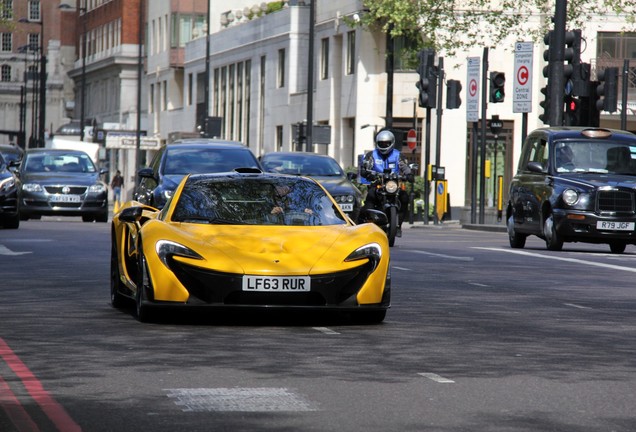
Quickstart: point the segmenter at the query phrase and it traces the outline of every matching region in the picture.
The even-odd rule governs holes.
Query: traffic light
[[[579,99],[575,97],[571,96],[566,96],[565,99],[566,114],[564,120],[564,124],[567,126],[585,126],[581,121],[581,104]]]
[[[498,72],[490,72],[490,90],[489,92],[490,96],[489,101],[492,103],[500,103],[504,101],[505,97],[505,92],[504,88],[505,82],[505,74],[502,72]]]
[[[602,111],[613,112],[617,111],[618,85],[618,67],[608,67],[599,72],[598,75],[599,84],[596,88],[596,93],[599,99],[596,103],[598,111]]]
[[[460,107],[461,103],[460,92],[462,88],[461,82],[457,80],[447,80],[447,90],[446,109],[456,109]]]
[[[543,68],[543,76],[547,79],[546,84],[540,91],[544,96],[544,100],[540,102],[540,105],[543,109],[543,114],[539,114],[539,119],[545,124],[549,125],[550,121],[550,83],[548,79],[549,77],[549,68],[550,70],[549,64]],[[545,58],[546,53],[544,53]]]
[[[437,67],[434,65],[435,51],[431,49],[421,50],[419,54],[419,62],[418,69],[419,79],[416,85],[419,91],[419,97],[418,99],[420,107],[431,108],[436,107],[437,79]]]

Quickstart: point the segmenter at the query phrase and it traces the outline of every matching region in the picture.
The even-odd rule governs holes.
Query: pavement
[[[406,221],[403,223],[402,228],[411,229],[464,229],[495,232],[505,232],[507,231],[505,223],[489,224],[479,224],[463,223],[458,220],[450,220],[448,221],[443,221],[436,224],[431,220],[427,225],[422,221],[415,221],[411,224]]]

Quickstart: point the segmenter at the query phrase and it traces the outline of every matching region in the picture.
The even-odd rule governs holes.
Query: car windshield
[[[41,173],[48,172],[71,173],[96,173],[96,168],[89,156],[81,153],[59,153],[41,153],[29,154],[26,158],[24,171],[28,173]]]
[[[344,172],[338,163],[334,159],[325,157],[284,156],[273,155],[269,157],[265,156],[263,160],[264,169],[269,172],[298,175],[311,176],[343,176]]]
[[[255,159],[249,149],[236,146],[236,149],[206,149],[172,148],[167,151],[163,173],[167,175],[182,175],[189,174],[229,172],[237,168],[259,168]]]
[[[313,226],[346,224],[344,218],[321,187],[311,180],[292,178],[250,178],[231,176],[225,176],[212,178],[195,176],[188,179],[175,207],[172,220],[176,222],[240,225],[294,225]]]
[[[553,159],[556,171],[560,173],[565,172],[586,172],[616,174],[636,175],[636,145],[612,141],[602,141],[586,140],[582,141],[570,140],[565,141],[556,142],[554,146]]]

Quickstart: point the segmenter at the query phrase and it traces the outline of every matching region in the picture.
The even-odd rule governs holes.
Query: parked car
[[[510,247],[523,249],[528,235],[535,235],[544,239],[549,250],[561,250],[565,242],[579,242],[608,244],[613,253],[623,253],[627,244],[636,244],[636,135],[625,131],[594,128],[568,127],[540,128],[529,134],[524,143],[520,157],[517,173],[511,181],[506,216]]]
[[[22,159],[24,155],[24,150],[17,145],[9,144],[0,144],[0,155],[2,155],[6,163],[9,164],[12,162],[16,162],[19,163]]]
[[[137,317],[142,321],[148,319],[154,307],[185,307],[289,309],[347,311],[367,322],[382,322],[390,303],[389,245],[385,233],[373,223],[353,224],[323,187],[315,180],[304,177],[264,173],[257,169],[238,169],[227,173],[190,175],[184,178],[162,211],[129,200],[113,218],[111,258],[111,299],[114,307],[124,306],[127,298],[135,300]],[[373,215],[387,219],[382,212],[367,210]]]
[[[28,149],[20,166],[19,175],[22,185],[20,208],[20,216],[22,220],[37,219],[44,215],[81,216],[83,221],[88,222],[94,221],[107,222],[108,218],[108,193],[107,184],[99,177],[106,172],[99,170],[86,152],[75,150],[49,149]]]
[[[12,167],[17,166],[18,162],[7,162],[0,153],[0,226],[9,229],[17,229],[20,223],[19,210],[20,182]]]
[[[133,193],[133,199],[139,202],[160,209],[164,206],[183,177],[188,174],[226,172],[242,167],[260,169],[260,165],[256,157],[248,147],[240,142],[193,138],[176,141],[161,148],[155,156],[148,167],[139,171],[140,183]]]
[[[335,159],[327,155],[301,152],[272,152],[262,156],[260,160],[265,170],[269,172],[307,176],[315,178],[324,186],[353,221],[357,221],[362,204],[362,194],[352,181],[357,175],[353,173],[346,173]]]

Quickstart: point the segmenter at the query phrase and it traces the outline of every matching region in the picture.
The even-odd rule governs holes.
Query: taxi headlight
[[[180,256],[188,258],[198,259],[202,259],[204,258],[191,249],[185,246],[175,242],[167,240],[158,240],[155,246],[155,249],[157,254],[166,267],[169,267],[168,258],[175,256]]]
[[[398,186],[397,182],[390,180],[392,181],[388,181],[385,185],[385,188],[388,193],[394,193],[398,190]]]
[[[571,206],[575,205],[578,201],[579,199],[579,195],[577,191],[572,189],[567,189],[563,191],[562,196],[564,203],[570,206]]]
[[[0,181],[0,191],[5,191],[9,190],[15,186],[15,180],[12,176]]]
[[[43,189],[41,185],[36,183],[27,183],[23,184],[22,189],[27,192],[43,192]]]

